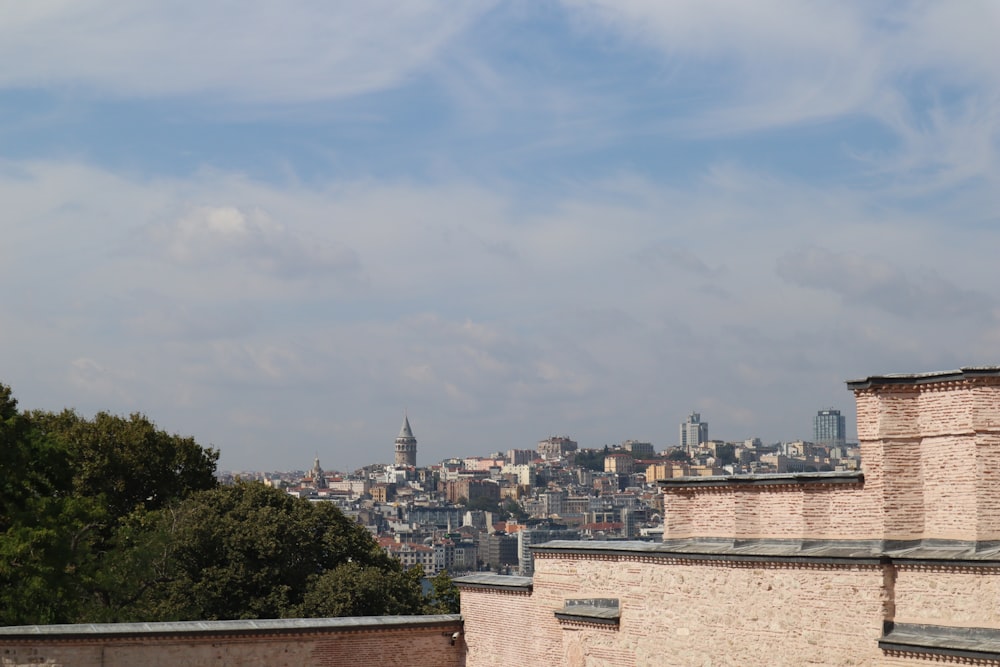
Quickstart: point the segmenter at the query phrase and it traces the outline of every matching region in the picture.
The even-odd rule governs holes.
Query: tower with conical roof
[[[395,467],[416,467],[416,461],[417,441],[413,434],[408,420],[408,416],[404,412],[404,421],[399,434],[395,440]]]

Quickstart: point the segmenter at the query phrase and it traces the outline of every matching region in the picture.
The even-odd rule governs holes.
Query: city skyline
[[[808,439],[817,408],[850,403],[845,380],[874,373],[929,371],[995,363],[1000,317],[996,192],[1000,174],[1000,10],[993,3],[761,3],[629,0],[543,3],[283,3],[189,3],[159,7],[100,0],[85,4],[0,2],[0,57],[18,65],[0,72],[1,277],[9,290],[0,304],[0,375],[25,409],[142,412],[163,429],[220,449],[220,469],[274,469],[315,456],[346,470],[390,455],[401,415],[407,410],[420,440],[420,461],[528,446],[551,434],[568,433],[588,448],[632,438],[667,446],[686,413],[699,411],[717,438]],[[854,438],[854,407],[845,408],[848,440]]]

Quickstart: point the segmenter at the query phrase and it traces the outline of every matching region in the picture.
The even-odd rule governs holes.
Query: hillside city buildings
[[[406,414],[393,444],[391,465],[374,463],[352,473],[325,472],[317,456],[310,471],[263,474],[264,483],[284,488],[289,493],[318,502],[332,502],[370,530],[384,550],[399,559],[405,566],[420,566],[429,577],[447,569],[451,574],[488,571],[531,577],[534,565],[531,547],[554,539],[574,541],[630,540],[658,541],[664,532],[664,495],[660,482],[675,478],[859,470],[859,447],[846,443],[843,417],[835,408],[817,412],[815,434],[825,441],[799,441],[765,444],[756,438],[734,441],[708,440],[708,423],[693,411],[680,426],[678,442],[659,450],[651,442],[630,439],[598,449],[585,449],[567,435],[546,437],[531,448],[512,448],[503,452],[449,459],[424,466],[417,466],[417,439]]]

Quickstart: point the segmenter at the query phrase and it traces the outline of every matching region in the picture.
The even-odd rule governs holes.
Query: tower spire
[[[413,434],[406,411],[404,409],[404,420],[400,430],[399,434],[395,440],[395,458],[394,462],[397,467],[416,467],[416,457],[417,441]]]

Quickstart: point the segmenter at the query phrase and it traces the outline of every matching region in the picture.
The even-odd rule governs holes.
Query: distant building
[[[647,457],[651,457],[655,455],[655,451],[652,443],[646,442],[640,442],[632,440],[625,440],[622,445],[622,449],[631,453],[639,458]]]
[[[506,456],[507,462],[511,465],[522,465],[529,464],[534,460],[536,453],[531,450],[527,450],[511,449],[506,452]]]
[[[404,421],[399,434],[395,440],[395,458],[394,462],[396,467],[416,467],[417,440],[414,436],[406,415],[404,415]]]
[[[328,488],[328,485],[325,473],[321,467],[319,457],[317,456],[314,461],[314,465],[308,474],[313,488],[319,490],[324,490]]]
[[[709,440],[708,435],[708,423],[701,421],[700,414],[696,412],[692,412],[683,423],[680,424],[679,433],[679,445],[681,449],[689,454],[694,450],[698,448],[700,444]]]
[[[540,456],[545,459],[556,459],[565,457],[568,453],[577,451],[578,443],[565,436],[553,436],[538,443],[537,450]]]
[[[534,560],[530,546],[540,544],[554,540],[581,540],[580,531],[574,529],[544,528],[534,528],[520,531],[516,534],[518,546],[518,574],[522,576],[534,576]]]
[[[486,544],[485,562],[491,570],[498,571],[518,565],[518,537],[514,535],[508,535],[500,533],[494,533],[487,535]]]
[[[614,473],[625,475],[631,475],[634,471],[634,458],[629,453],[613,453],[607,455],[604,460],[605,472]]]
[[[830,408],[818,411],[814,419],[814,443],[834,447],[843,447],[846,442],[846,433],[845,418],[838,410]]]

